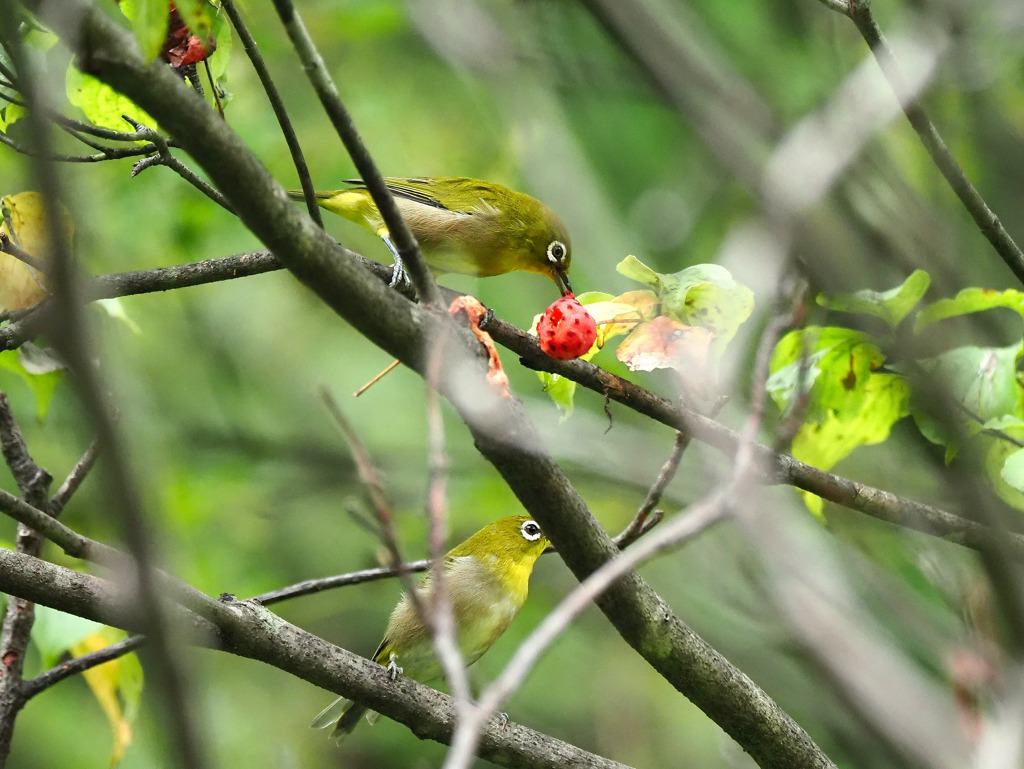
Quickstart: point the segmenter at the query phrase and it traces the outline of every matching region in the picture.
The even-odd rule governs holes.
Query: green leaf
[[[225,13],[217,8],[217,13],[213,16],[210,34],[216,42],[216,49],[207,60],[210,68],[210,74],[216,84],[221,85],[225,82],[232,46],[231,26]]]
[[[69,101],[80,109],[93,124],[119,131],[131,131],[131,127],[121,116],[126,115],[152,129],[157,130],[156,121],[133,102],[101,81],[78,70],[70,65],[66,75],[66,91]]]
[[[909,387],[905,379],[896,374],[872,374],[857,395],[839,409],[829,409],[821,422],[805,422],[794,439],[792,452],[795,457],[824,470],[829,469],[859,446],[880,443],[887,439],[893,424],[907,414]]]
[[[123,324],[135,335],[141,335],[141,329],[135,321],[130,316],[124,308],[124,304],[119,297],[114,297],[95,301],[94,304],[105,313],[110,318]]]
[[[133,33],[146,60],[151,61],[157,58],[166,39],[169,25],[170,0],[122,0],[119,4],[120,9],[131,22]]]
[[[1007,457],[1000,470],[1000,477],[1011,487],[1020,492],[1024,492],[1024,449],[1018,449],[1012,453]]]
[[[674,274],[658,274],[631,255],[617,265],[617,271],[654,289],[662,304],[662,314],[687,325],[705,328],[716,335],[712,348],[719,356],[741,325],[749,318],[754,306],[753,291],[736,282],[729,271],[719,265],[709,264],[694,265]]]
[[[12,352],[0,353],[0,369],[14,374],[26,383],[33,392],[36,408],[36,416],[39,421],[45,420],[57,386],[63,378],[64,365],[46,351],[30,343],[25,343],[15,356]]]
[[[628,255],[625,259],[616,266],[616,271],[628,278],[644,284],[656,290],[660,288],[660,280],[661,276],[632,255]]]
[[[0,113],[0,131],[6,132],[11,125],[21,118],[28,114],[26,109],[22,106],[18,104],[8,104]]]
[[[577,301],[582,305],[593,304],[599,302],[611,301],[615,298],[612,294],[604,292],[594,291],[590,291],[576,296]]]
[[[1024,510],[1024,451],[1014,442],[1003,436],[983,432],[974,439],[982,448],[986,473],[998,496],[1018,510]],[[987,422],[980,429],[987,430],[998,430],[1013,439],[1024,440],[1024,420],[1008,416]]]
[[[874,367],[880,366],[885,358],[866,334],[841,327],[811,327],[790,332],[777,343],[770,362],[767,386],[771,396],[781,410],[789,408],[799,392],[818,393],[818,397],[812,398],[807,416],[815,419],[823,417],[829,405],[820,399],[821,388],[829,389],[829,384],[824,380],[819,384],[819,377],[826,371],[830,372],[831,380],[846,392],[851,381],[861,378]]]
[[[26,13],[23,18],[22,35],[22,41],[38,51],[47,52],[59,41],[59,37],[47,27],[40,23],[34,15]]]
[[[1002,348],[983,348],[967,346],[952,349],[936,357],[919,360],[919,365],[933,380],[942,382],[946,394],[985,424],[980,424],[966,414],[946,415],[937,418],[927,411],[912,405],[912,416],[917,427],[926,439],[947,449],[945,459],[947,463],[960,451],[959,435],[973,434],[983,429],[1001,429],[1014,427],[1019,416],[1024,416],[1024,392],[1021,388],[1016,366],[1021,353],[1018,345]],[[965,426],[962,432],[952,427],[949,422],[950,417]],[[999,470],[997,466],[990,476],[998,479]]]
[[[556,406],[562,413],[562,420],[567,418],[574,412],[574,398],[577,382],[553,373],[539,371],[537,373],[543,386],[543,390],[549,395]]]
[[[975,287],[962,290],[954,298],[939,300],[925,307],[918,316],[915,322],[915,331],[919,332],[927,326],[944,319],[1001,307],[1011,309],[1024,317],[1024,292],[1014,289],[1009,289],[1002,292]]]
[[[36,645],[45,667],[51,667],[59,662],[60,658],[74,645],[104,627],[98,623],[40,605],[35,605],[36,618],[32,634],[32,643]]]
[[[215,6],[207,0],[176,0],[175,4],[181,18],[191,33],[204,42],[210,37],[214,18]]]
[[[882,292],[867,290],[858,291],[853,294],[820,294],[817,298],[818,304],[836,311],[865,314],[880,318],[891,327],[897,326],[913,308],[924,295],[930,284],[930,276],[924,270],[915,270],[902,284],[888,291]]]
[[[971,346],[957,347],[933,358],[923,359],[918,362],[920,366],[934,381],[941,382],[946,393],[972,413],[985,421],[1009,414],[1024,414],[1024,398],[1018,378],[1017,365],[1020,354],[1020,345],[1014,345],[1003,348],[986,348]]]

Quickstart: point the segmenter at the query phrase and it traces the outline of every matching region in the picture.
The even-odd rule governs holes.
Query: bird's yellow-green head
[[[550,543],[536,522],[529,515],[516,515],[499,519],[486,526],[447,553],[447,558],[458,558],[464,556],[473,556],[482,560],[487,559],[503,565],[503,568],[526,568],[528,576],[535,562]]]
[[[554,281],[563,294],[572,292],[568,276],[572,258],[571,245],[568,229],[557,214],[542,202],[530,196],[492,184],[497,209],[501,212],[487,217],[495,232],[491,247],[506,271],[517,269],[546,275]]]

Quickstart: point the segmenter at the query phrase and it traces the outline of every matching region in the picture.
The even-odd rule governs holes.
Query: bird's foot
[[[396,253],[395,255],[391,279],[389,283],[389,287],[394,288],[400,285],[408,280],[408,278],[401,259]]]
[[[503,730],[508,726],[509,720],[508,714],[504,712],[499,712],[496,714],[499,719],[501,723],[499,728]]]
[[[403,674],[403,668],[397,665],[396,660],[396,656],[393,654],[386,668],[386,671],[391,681],[395,681],[399,675]]]

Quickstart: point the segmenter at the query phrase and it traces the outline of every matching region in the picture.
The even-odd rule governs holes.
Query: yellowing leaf
[[[610,338],[631,332],[641,323],[657,316],[661,300],[651,291],[632,291],[608,300],[589,304],[582,302],[598,324],[598,334],[597,343],[600,348]]]
[[[666,316],[660,316],[638,326],[618,347],[616,356],[633,371],[649,371],[660,368],[672,368],[696,382],[703,380],[707,372],[707,360],[709,348],[714,337],[713,333],[703,328],[685,325]]]
[[[24,251],[37,260],[45,262],[49,255],[50,241],[44,214],[43,198],[40,193],[30,191],[5,196],[0,203],[5,219],[9,219],[13,233],[5,220],[0,226],[0,232],[7,236]],[[0,253],[0,311],[18,310],[35,304],[46,297],[45,275],[8,253]],[[73,236],[73,223],[67,210],[61,207],[60,217],[64,231],[63,236],[69,239]]]
[[[130,653],[84,671],[83,675],[97,701],[107,717],[112,727],[114,742],[108,765],[112,767],[119,763],[132,739],[132,723],[136,714],[142,687],[142,670],[135,653]],[[110,636],[114,634],[124,635],[118,631],[104,630],[94,634],[75,644],[69,650],[73,656],[79,656],[106,648],[111,643]]]
[[[887,438],[893,424],[908,414],[910,391],[907,381],[900,375],[879,371],[886,358],[880,348],[863,333],[836,327],[810,327],[787,334],[779,341],[773,354],[768,389],[779,408],[784,411],[799,399],[807,398],[802,408],[804,421],[793,440],[792,453],[794,457],[823,470],[828,470],[859,446],[882,442]],[[807,496],[808,505],[815,514],[821,515],[821,504]]]

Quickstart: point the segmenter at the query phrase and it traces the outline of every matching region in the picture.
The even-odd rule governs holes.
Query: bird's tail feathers
[[[353,701],[340,697],[335,700],[315,717],[311,722],[310,727],[316,729],[325,728],[334,724],[352,707]]]
[[[334,726],[331,736],[338,746],[344,741],[365,714],[368,722],[372,725],[379,719],[380,714],[345,698],[338,698],[316,716],[310,724],[311,728],[325,728],[329,726]]]

